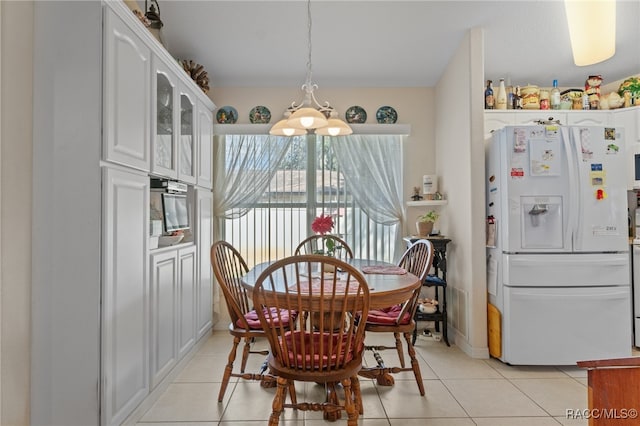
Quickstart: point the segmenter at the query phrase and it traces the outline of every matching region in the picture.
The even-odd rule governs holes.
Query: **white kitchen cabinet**
[[[157,79],[160,74],[167,75],[176,88],[174,134],[177,138],[179,93],[188,93],[190,105],[200,105],[212,113],[215,106],[127,7],[120,1],[33,2],[34,57],[33,138],[33,230],[39,244],[34,245],[32,268],[32,331],[30,417],[32,424],[53,425],[116,425],[137,421],[158,395],[149,391],[171,367],[172,353],[165,344],[173,338],[161,334],[152,359],[151,304],[162,310],[174,303],[174,358],[194,348],[195,322],[194,282],[199,268],[194,244],[183,244],[176,249],[191,248],[182,260],[184,282],[176,281],[176,295],[171,302],[165,292],[152,299],[148,282],[152,270],[149,265],[150,175],[152,171],[152,140],[157,129],[155,118]],[[190,182],[195,183],[197,147],[192,144]],[[156,291],[165,290],[163,278],[155,280]],[[173,168],[178,178],[178,152],[175,148]],[[166,323],[158,321],[155,329],[166,328]],[[182,305],[178,305],[178,290],[182,290]]]
[[[213,281],[212,270],[210,262],[210,248],[213,242],[213,195],[211,191],[206,189],[196,188],[195,192],[196,204],[196,239],[198,262],[198,271],[196,291],[197,292],[196,321],[197,338],[199,339],[209,331],[212,325],[213,305]]]
[[[623,127],[625,130],[625,138],[628,145],[640,143],[640,107],[632,107],[630,108],[626,108],[615,110],[613,117],[616,127]]]
[[[195,91],[191,84],[186,84],[162,61],[155,54],[152,62],[154,71],[152,85],[154,92],[152,106],[154,131],[152,135],[152,175],[181,181],[185,183],[211,187],[211,160],[206,160],[211,154],[212,147],[206,143],[211,138],[212,130],[212,110],[196,97]],[[205,142],[203,159],[200,146],[202,141]]]
[[[154,55],[152,59],[152,82],[153,94],[151,102],[152,122],[151,155],[152,155],[151,170],[154,175],[177,179],[177,161],[176,157],[177,147],[177,115],[178,108],[177,104],[178,94],[178,78],[158,56]]]
[[[195,344],[196,326],[196,251],[195,244],[178,250],[178,281],[177,296],[176,300],[177,304],[177,315],[178,343],[177,353],[180,360]]]
[[[151,51],[129,25],[119,18],[112,9],[105,8],[104,37],[104,104],[103,115],[104,147],[103,156],[105,160],[146,171],[150,170],[150,148],[149,144],[150,132],[150,87],[151,75],[150,71]]]
[[[611,111],[607,110],[592,111],[568,110],[515,110],[499,111],[491,110],[485,111],[484,118],[485,139],[490,136],[491,131],[510,125],[533,125],[540,121],[559,121],[561,125],[584,125],[588,126],[607,125],[612,125],[617,122]]]
[[[151,389],[155,388],[175,365],[177,361],[177,338],[176,303],[178,283],[178,263],[177,252],[174,248],[154,253],[150,257],[150,333],[151,337],[150,348],[150,369]]]
[[[503,110],[499,111],[493,110],[485,111],[484,118],[484,133],[485,139],[491,137],[491,132],[509,125],[531,125],[538,124],[538,121],[555,120],[559,120],[561,124],[567,124],[567,113],[560,110]]]
[[[149,176],[130,171],[108,168],[103,168],[104,221],[103,226],[102,327],[102,415],[104,424],[120,424],[125,418],[149,393],[149,349],[148,304],[144,302],[148,298],[147,267],[147,246],[149,198]]]
[[[635,155],[640,153],[640,107],[633,107],[614,110],[613,114],[613,118],[616,128],[623,128],[625,140],[625,150],[627,161],[627,190],[634,190],[635,180]]]
[[[177,154],[178,162],[178,179],[186,183],[195,184],[197,180],[196,164],[196,159],[198,154],[196,140],[196,104],[195,97],[190,90],[182,82],[179,87],[179,114],[178,121],[179,125],[178,138],[178,150]]]
[[[567,124],[566,113],[561,110],[521,110],[514,113],[514,125],[534,125],[541,121],[554,121],[559,120],[561,124]]]
[[[513,125],[515,121],[514,112],[512,111],[503,111],[489,110],[485,111],[484,118],[484,133],[485,139],[490,138],[493,131],[504,127],[509,125]]]
[[[610,111],[606,110],[592,111],[581,111],[577,110],[575,111],[570,111],[566,112],[567,118],[566,124],[571,125],[598,126],[605,126],[613,124],[611,119],[612,115]]]
[[[196,245],[176,247],[169,247],[154,251],[150,257],[151,272],[150,277],[150,355],[151,389],[155,388],[177,363],[195,345],[196,289]]]
[[[197,105],[197,120],[198,132],[197,132],[199,152],[197,158],[198,165],[197,169],[198,173],[197,182],[198,186],[211,189],[213,186],[212,172],[213,154],[213,120],[212,113],[200,100]]]

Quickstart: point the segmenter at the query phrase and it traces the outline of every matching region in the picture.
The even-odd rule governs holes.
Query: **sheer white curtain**
[[[231,219],[245,215],[260,198],[266,190],[293,138],[265,135],[217,135],[214,139],[214,160],[216,164],[214,172],[214,215],[219,218]]]
[[[402,253],[404,248],[402,237],[405,213],[402,196],[402,135],[351,135],[344,137],[332,137],[332,146],[346,183],[349,185],[351,193],[357,203],[374,222],[386,225],[396,225],[395,253]]]

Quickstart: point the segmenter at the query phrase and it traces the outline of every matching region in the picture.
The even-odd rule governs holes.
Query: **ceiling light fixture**
[[[615,53],[616,15],[616,0],[565,0],[565,6],[574,60],[576,66],[583,66],[592,65],[606,60],[612,57]]]
[[[311,36],[312,22],[310,0],[307,1],[308,35],[308,48],[307,71],[306,80],[302,87],[305,92],[304,100],[297,105],[294,101],[291,105],[284,113],[285,119],[278,121],[271,129],[269,133],[272,135],[289,136],[306,134],[309,130],[315,130],[315,134],[333,136],[348,135],[353,132],[350,126],[339,118],[336,110],[326,101],[322,106],[315,97],[314,92],[318,85],[312,82],[312,68],[311,55],[312,51]]]

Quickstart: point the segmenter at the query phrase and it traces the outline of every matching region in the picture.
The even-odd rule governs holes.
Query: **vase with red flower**
[[[330,234],[334,227],[333,217],[322,214],[315,218],[311,225],[312,231],[319,235],[326,236]],[[319,249],[314,253],[333,257],[337,248],[334,238],[323,238],[324,242],[324,249],[317,248]],[[329,265],[325,265],[325,272],[335,272],[335,267]]]

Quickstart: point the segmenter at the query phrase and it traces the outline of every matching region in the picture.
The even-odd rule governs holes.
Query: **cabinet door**
[[[195,303],[196,291],[196,245],[178,250],[179,271],[177,300],[178,308],[178,358],[182,358],[195,343],[196,326],[195,319],[196,307]]]
[[[493,131],[504,127],[508,125],[513,125],[515,120],[513,112],[489,112],[485,111],[484,116],[484,133],[485,139],[490,138]]]
[[[539,124],[536,122],[540,121],[553,120],[551,121],[559,120],[561,124],[567,124],[567,114],[558,110],[519,110],[514,115],[515,119],[514,121],[514,125],[528,125]]]
[[[635,182],[635,155],[640,153],[640,108],[626,108],[614,112],[613,118],[616,129],[620,128],[624,133],[625,148],[627,163],[627,190],[634,190]]]
[[[112,10],[105,8],[104,43],[104,90],[103,129],[104,133],[103,156],[104,160],[125,165],[145,171],[150,171],[150,150],[149,146],[150,128],[150,50],[142,41]]]
[[[608,111],[577,111],[567,113],[567,124],[573,125],[597,126],[602,125],[611,125],[611,116],[612,114]]]
[[[180,83],[180,96],[179,100],[180,114],[179,118],[178,161],[178,179],[184,182],[196,184],[196,145],[195,141],[196,135],[196,111],[195,96],[191,94],[184,83]]]
[[[198,154],[197,158],[198,168],[197,166],[198,177],[197,184],[202,187],[212,189],[212,160],[213,151],[212,147],[213,141],[213,120],[212,113],[202,102],[198,102]]]
[[[103,424],[120,424],[149,393],[149,356],[148,345],[149,339],[148,326],[147,247],[149,224],[149,179],[147,175],[105,168],[103,172],[103,199],[104,207],[103,230],[102,347],[102,406]]]
[[[209,331],[212,325],[213,305],[213,281],[211,264],[210,259],[210,250],[213,240],[213,194],[209,191],[201,189],[196,189],[196,238],[198,258],[198,272],[196,294],[196,308],[197,338],[201,337]]]
[[[633,144],[640,143],[640,107],[632,107],[618,110],[614,112],[613,120],[616,127],[623,127],[625,130],[625,140],[628,146]]]
[[[176,299],[178,284],[178,258],[176,250],[151,254],[150,294],[151,342],[150,354],[151,388],[153,389],[175,365],[177,361]]]
[[[152,81],[153,94],[152,99],[152,136],[151,143],[152,155],[151,170],[156,175],[177,179],[177,145],[178,91],[178,79],[158,57],[154,56],[152,62],[153,66]]]

